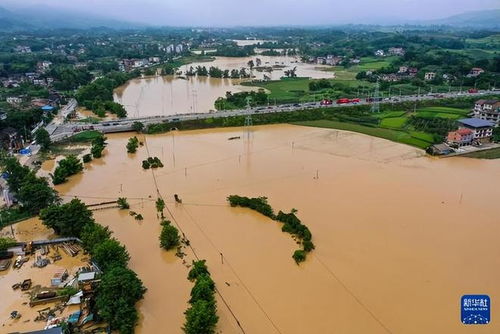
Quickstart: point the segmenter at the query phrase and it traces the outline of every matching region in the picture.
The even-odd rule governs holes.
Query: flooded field
[[[131,134],[109,135],[104,158],[88,164],[84,172],[56,188],[66,200],[76,196],[89,203],[126,196],[134,210],[146,218],[138,223],[127,212],[113,209],[94,212],[97,221],[110,227],[116,237],[124,243],[131,255],[130,264],[149,289],[140,305],[141,319],[137,333],[180,333],[192,285],[186,278],[188,270],[181,259],[159,248],[160,227],[154,204],[159,192],[168,204],[166,215],[190,241],[194,251],[186,250],[188,263],[197,257],[205,259],[224,300],[218,297],[219,331],[223,333],[241,333],[233,314],[247,333],[500,333],[498,320],[480,328],[460,324],[460,297],[464,294],[488,294],[493,301],[500,298],[500,280],[498,199],[500,194],[500,161],[484,161],[461,158],[435,159],[424,156],[421,150],[380,139],[343,131],[284,125],[253,127],[248,134],[241,128],[180,132],[142,138],[147,144],[134,155],[127,155],[125,145]],[[275,210],[297,209],[302,222],[310,228],[317,249],[298,267],[290,257],[296,245],[277,223],[249,210],[229,207],[225,198],[231,194],[268,197]],[[154,171],[141,169],[141,161],[148,156],[158,156],[166,167]],[[182,198],[184,204],[173,204],[174,193]],[[240,135],[240,140],[227,140]]]
[[[37,289],[37,286],[46,287],[50,287],[51,279],[58,270],[67,270],[70,275],[75,274],[78,268],[86,265],[86,256],[81,254],[75,257],[67,256],[62,250],[57,253],[61,255],[62,259],[56,262],[50,264],[43,268],[32,267],[35,260],[34,254],[19,270],[11,268],[4,271],[0,271],[0,294],[1,298],[0,309],[0,333],[12,333],[12,332],[37,330],[42,329],[45,325],[45,321],[33,321],[38,314],[38,311],[56,305],[52,303],[43,304],[32,307],[28,306],[29,298],[28,291],[14,290],[10,287],[28,278],[32,280],[32,289]],[[12,231],[16,240],[28,242],[34,240],[50,239],[58,237],[52,233],[52,231],[45,228],[37,218],[33,218],[14,225],[13,228],[7,227],[0,231],[0,237],[13,237]],[[73,305],[65,308],[61,313],[57,312],[56,316],[67,316],[73,312],[79,310],[79,306]],[[17,311],[21,314],[21,318],[14,320],[10,318],[11,311]],[[46,256],[49,257],[55,254],[54,249]]]
[[[214,103],[218,97],[225,96],[227,91],[238,92],[251,90],[257,88],[239,85],[242,80],[201,77],[191,77],[157,76],[151,77],[134,79],[115,90],[114,99],[125,107],[129,117],[137,117],[161,115],[170,115],[190,113],[205,113],[215,109]],[[261,59],[261,67],[275,67],[271,72],[266,72],[255,69],[251,72],[256,79],[262,79],[266,75],[273,80],[277,80],[284,76],[285,70],[297,67],[296,75],[300,77],[323,78],[331,78],[334,74],[321,70],[323,66],[319,65],[300,63],[299,57],[283,56],[278,57],[264,56],[254,56],[252,57],[217,57],[213,62],[201,62],[182,66],[179,70],[185,73],[190,67],[203,66],[208,67],[215,66],[225,70],[248,68],[247,62],[251,60],[255,63],[257,58]]]

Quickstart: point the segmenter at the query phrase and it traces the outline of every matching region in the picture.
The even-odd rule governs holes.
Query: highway
[[[346,107],[360,105],[371,105],[364,98],[357,103],[348,103],[338,104],[334,101],[332,105],[322,105],[318,102],[287,104],[272,106],[263,106],[238,110],[219,111],[206,113],[191,113],[162,116],[156,116],[132,118],[127,118],[110,121],[104,121],[94,124],[89,124],[74,122],[69,122],[57,124],[55,129],[50,132],[52,141],[55,142],[60,141],[78,132],[86,130],[96,130],[105,133],[122,132],[131,131],[134,122],[141,122],[146,126],[151,124],[164,123],[169,123],[182,121],[202,119],[241,116],[297,111],[318,108],[327,108]],[[489,94],[500,94],[500,90],[485,91],[474,93],[462,92],[464,93],[451,93],[402,96],[397,96],[382,99],[379,103],[384,104],[407,102],[415,102],[427,100],[436,100],[449,98],[466,97],[479,97]],[[73,100],[70,108],[74,108]]]

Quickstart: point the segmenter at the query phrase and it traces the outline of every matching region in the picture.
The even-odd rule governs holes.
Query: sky
[[[353,23],[382,23],[386,20],[390,20],[394,23],[403,23],[415,20],[424,20],[442,18],[472,10],[496,9],[500,8],[500,0],[339,0],[186,0],[24,0],[20,1],[10,0],[0,0],[0,6],[36,6],[40,5],[109,17],[134,22],[147,23],[153,25],[182,26],[229,26],[296,25],[323,25]]]

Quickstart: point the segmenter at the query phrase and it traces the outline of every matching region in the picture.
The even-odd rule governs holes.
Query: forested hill
[[[0,6],[0,31],[7,32],[21,31],[57,29],[63,28],[68,29],[85,29],[99,27],[104,27],[117,29],[138,28],[147,26],[140,24],[120,21],[104,17],[99,17],[94,15],[90,15],[86,13],[80,13],[43,6],[36,6],[20,9],[7,9]]]

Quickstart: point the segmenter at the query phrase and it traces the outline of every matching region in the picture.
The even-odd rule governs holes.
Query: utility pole
[[[379,81],[377,80],[375,87],[373,99],[371,107],[371,112],[376,113],[380,112],[380,94],[379,90],[380,84],[379,86]]]

